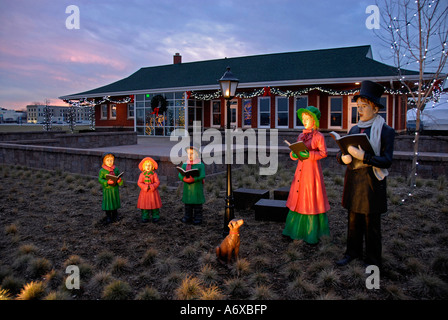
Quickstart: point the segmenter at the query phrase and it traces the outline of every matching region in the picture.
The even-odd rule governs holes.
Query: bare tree
[[[448,2],[444,0],[384,0],[382,4],[377,4],[381,13],[383,27],[376,35],[390,46],[398,76],[409,97],[416,107],[416,125],[414,151],[410,181],[411,186],[415,186],[420,124],[421,113],[427,101],[431,99],[434,88],[447,75],[443,73],[447,59],[448,13]],[[417,69],[419,73],[418,80],[409,79],[407,70]]]
[[[46,99],[45,100],[45,105],[43,109],[43,114],[44,118],[43,125],[43,129],[46,131],[51,131],[52,127],[52,119],[53,115],[52,110],[50,106],[50,100]]]

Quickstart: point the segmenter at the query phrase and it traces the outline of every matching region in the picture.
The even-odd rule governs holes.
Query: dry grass
[[[434,180],[419,179],[411,197],[405,178],[389,177],[389,212],[382,217],[384,267],[380,274],[380,290],[368,290],[365,284],[367,275],[361,261],[355,261],[339,269],[333,262],[344,255],[347,213],[340,205],[344,178],[326,169],[324,175],[331,209],[328,214],[331,236],[322,238],[316,246],[297,241],[286,241],[281,234],[285,223],[256,221],[252,210],[235,211],[236,216],[245,220],[241,233],[240,258],[227,267],[218,263],[213,249],[222,242],[222,229],[225,177],[218,175],[206,180],[206,203],[204,207],[204,223],[199,226],[185,225],[180,222],[184,208],[180,201],[181,189],[164,186],[160,189],[163,205],[159,224],[144,224],[140,222],[140,213],[136,206],[139,191],[137,185],[127,184],[120,191],[122,202],[119,222],[108,225],[103,224],[104,214],[101,210],[101,191],[95,178],[87,178],[61,172],[50,173],[19,166],[4,166],[0,167],[0,191],[4,196],[0,206],[0,218],[3,228],[0,234],[0,299],[93,300],[97,299],[120,300],[127,299],[150,300],[278,299],[283,300],[306,299],[328,300],[351,299],[374,300],[396,299],[400,300],[443,299],[448,298],[448,258],[447,254],[448,236],[447,228],[448,216],[447,183],[444,177]],[[277,175],[271,177],[259,176],[256,166],[248,165],[233,172],[235,186],[273,189],[290,184],[295,168],[282,165]],[[70,290],[65,288],[66,268],[69,264],[79,266],[81,288]],[[36,189],[32,183],[37,178],[42,188]]]

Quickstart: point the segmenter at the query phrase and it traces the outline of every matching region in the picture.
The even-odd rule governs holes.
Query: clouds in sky
[[[19,109],[35,101],[50,100],[52,104],[61,104],[57,97],[63,95],[89,90],[118,80],[131,74],[142,67],[172,64],[174,53],[179,52],[185,62],[251,55],[372,44],[375,58],[380,60],[375,52],[384,48],[373,32],[365,27],[366,7],[375,1],[363,0],[314,1],[304,0],[226,0],[130,0],[126,1],[110,0],[38,0],[1,0],[0,5],[0,99],[0,107]],[[68,5],[77,5],[80,12],[80,29],[67,30],[65,22],[69,15],[65,12]]]

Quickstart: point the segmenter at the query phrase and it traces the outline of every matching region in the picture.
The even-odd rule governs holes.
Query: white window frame
[[[108,108],[107,104],[101,104],[101,120],[107,120],[108,116]]]
[[[275,99],[275,127],[278,128],[289,128],[289,97],[280,96],[276,96]],[[278,121],[279,107],[278,109],[279,103],[277,102],[281,99],[285,99],[287,104],[287,108],[286,111],[287,112],[283,111],[280,113],[286,113],[287,117],[287,124],[282,126],[278,125]]]
[[[128,103],[127,106],[127,119],[130,120],[135,118],[135,116],[134,103]],[[132,116],[131,114],[132,112]]]
[[[329,96],[328,99],[328,128],[331,129],[341,129],[343,128],[344,118],[344,101],[343,96]],[[337,98],[342,100],[341,109],[340,114],[341,112],[341,122],[340,126],[332,126],[331,123],[331,112],[332,114],[331,105],[331,100]]]
[[[271,116],[271,97],[258,97],[258,103],[257,112],[258,116],[257,123],[258,128],[270,128],[271,122],[272,121]],[[260,125],[261,115],[261,101],[264,100],[268,100],[269,102],[269,125]],[[262,112],[265,113],[267,112]]]
[[[117,105],[115,104],[110,104],[110,114],[109,119],[112,120],[116,120],[117,116]],[[114,111],[115,109],[115,117],[114,114],[113,109]]]
[[[215,114],[213,109],[214,105],[214,103],[219,103],[220,107],[220,109],[219,113],[215,113],[221,115],[222,111],[222,104],[221,100],[212,100],[211,102],[211,106],[210,119],[211,127],[219,128],[222,127],[222,119],[220,116],[220,124],[215,124],[214,121],[214,114]]]
[[[306,106],[308,106],[308,103],[309,99],[308,95],[304,95],[302,96],[298,96],[294,97],[294,119],[293,128],[297,128],[302,129],[305,127],[303,126],[298,126],[297,123],[298,118],[297,115],[297,110],[299,109],[297,105],[297,101],[300,97],[300,99],[306,98]]]

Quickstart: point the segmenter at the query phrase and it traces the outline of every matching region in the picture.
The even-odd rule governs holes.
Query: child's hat
[[[146,161],[150,161],[152,165],[154,170],[156,170],[158,169],[158,165],[156,161],[152,158],[150,157],[146,157],[140,162],[138,168],[139,166],[140,171],[144,171],[144,170],[143,166]]]

